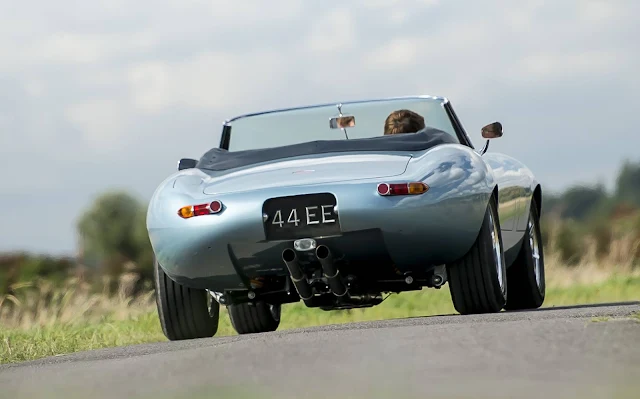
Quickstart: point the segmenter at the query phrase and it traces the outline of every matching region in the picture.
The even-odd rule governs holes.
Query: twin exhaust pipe
[[[288,269],[293,283],[300,297],[305,301],[310,300],[313,296],[312,289],[307,280],[298,261],[296,252],[290,248],[286,248],[282,254],[282,258]]]
[[[315,254],[321,265],[324,277],[325,277],[332,293],[337,297],[341,297],[347,294],[348,289],[341,279],[339,271],[334,262],[332,254],[328,247],[324,245],[320,245],[315,249]],[[312,288],[306,278],[298,261],[296,252],[292,248],[287,248],[282,253],[282,258],[290,273],[294,285],[300,297],[305,301],[310,300],[313,296]]]

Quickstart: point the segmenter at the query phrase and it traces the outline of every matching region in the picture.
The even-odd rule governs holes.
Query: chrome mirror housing
[[[487,125],[482,128],[481,131],[482,137],[487,139],[498,138],[503,136],[503,131],[502,124],[499,122],[494,122],[492,123]]]
[[[484,146],[480,151],[481,156],[486,153],[489,147],[489,143],[490,139],[498,138],[503,136],[503,128],[501,123],[496,121],[485,126],[481,129],[481,134],[483,138],[487,139],[487,140]]]

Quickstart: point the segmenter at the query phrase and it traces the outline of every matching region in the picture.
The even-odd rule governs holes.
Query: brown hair
[[[384,135],[388,135],[406,133],[414,133],[425,128],[424,118],[420,115],[410,110],[403,109],[392,112],[386,119],[384,126]]]

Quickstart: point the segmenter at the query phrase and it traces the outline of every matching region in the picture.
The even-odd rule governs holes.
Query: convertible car
[[[158,315],[165,334],[171,340],[211,337],[217,333],[221,305],[226,306],[233,328],[240,334],[274,331],[279,327],[282,305],[297,302],[327,311],[379,305],[387,295],[448,285],[454,307],[461,315],[540,307],[545,297],[544,259],[540,236],[541,187],[531,171],[522,162],[503,154],[488,152],[490,140],[503,136],[502,125],[496,121],[480,129],[486,144],[479,150],[473,146],[450,102],[443,97],[414,96],[307,106],[246,114],[224,122],[218,147],[208,149],[200,159],[180,159],[177,171],[160,184],[149,203],[146,225],[154,252]],[[423,115],[426,127],[414,133],[383,135],[384,121],[391,112],[404,109]]]

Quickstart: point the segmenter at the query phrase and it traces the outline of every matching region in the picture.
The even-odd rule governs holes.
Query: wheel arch
[[[536,210],[539,216],[541,215],[542,209],[542,192],[541,185],[539,184],[538,183],[534,189],[532,197],[535,201],[536,206]]]

